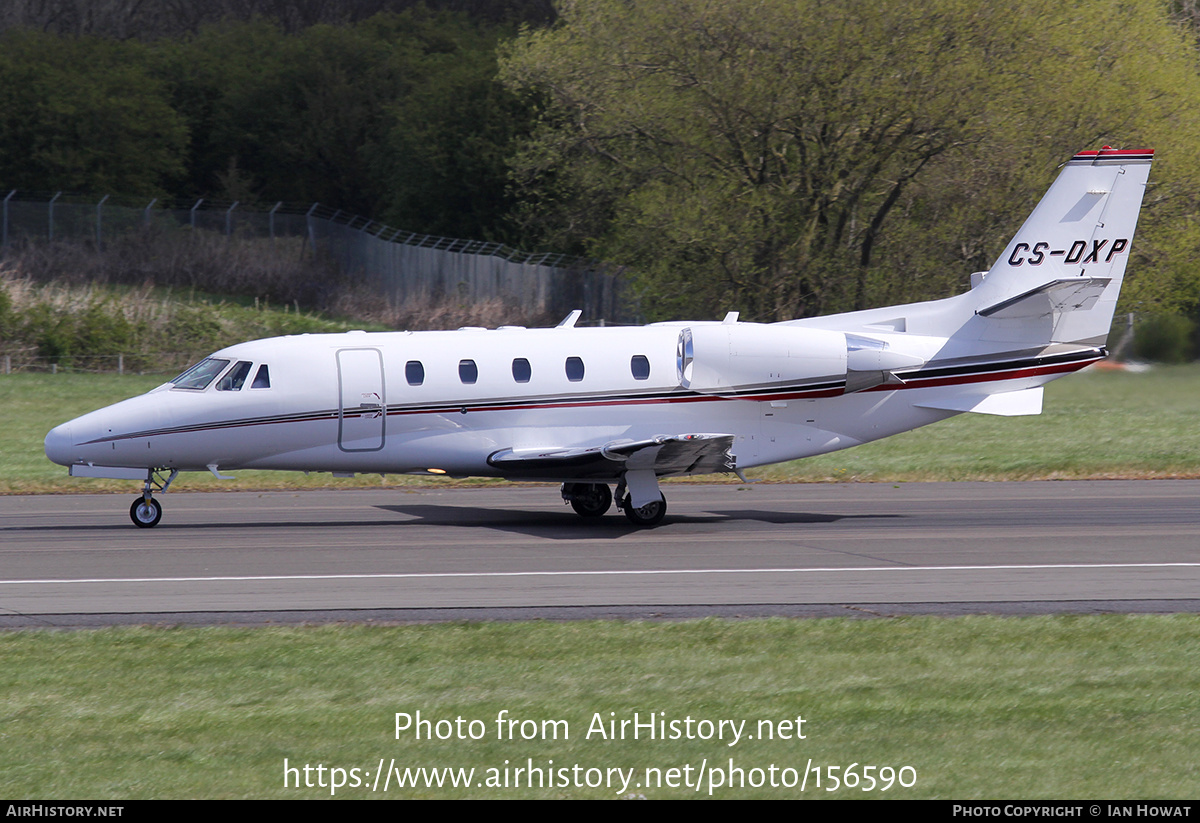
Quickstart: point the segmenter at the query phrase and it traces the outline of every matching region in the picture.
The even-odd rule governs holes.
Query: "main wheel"
[[[634,525],[640,527],[652,527],[661,522],[665,515],[666,509],[665,499],[661,494],[659,500],[647,504],[641,507],[636,508],[632,505],[628,496],[625,497],[623,509],[628,520]]]
[[[134,501],[130,508],[130,516],[134,524],[140,528],[151,528],[158,524],[162,516],[162,506],[156,499],[140,497]]]
[[[569,497],[570,503],[576,513],[584,517],[597,517],[606,513],[612,504],[612,492],[606,484],[599,484],[571,483],[566,485],[564,490]]]

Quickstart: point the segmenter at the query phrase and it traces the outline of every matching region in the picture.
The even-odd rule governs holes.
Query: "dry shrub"
[[[330,262],[313,257],[301,238],[271,239],[230,237],[214,233],[175,227],[154,226],[144,230],[123,234],[106,243],[101,253],[92,243],[75,241],[27,242],[8,250],[3,260],[38,284],[61,283],[77,286],[94,284],[132,286],[147,284],[214,295],[254,297],[271,302],[297,304],[314,311],[333,298],[345,281]]]
[[[394,305],[364,284],[331,274],[318,262],[269,248],[270,242],[185,235],[183,244],[160,243],[153,236],[110,245],[102,255],[84,244],[67,242],[24,246],[0,260],[0,351],[17,369],[60,367],[87,371],[134,370],[172,371],[220,347],[244,340],[294,333],[335,331],[354,326],[403,330],[450,329],[466,326],[551,325],[558,319],[526,311],[499,298],[472,303],[459,299],[427,299]],[[254,308],[225,302],[224,295],[254,296]],[[300,310],[302,306],[343,320],[336,323]]]
[[[93,243],[73,241],[31,242],[10,248],[0,260],[0,270],[7,270],[5,286],[13,294],[35,291],[62,311],[77,311],[95,303],[97,286],[130,287],[131,302],[121,306],[131,322],[141,320],[145,311],[155,312],[154,304],[178,301],[180,292],[189,298],[253,298],[265,305],[286,306],[383,328],[416,330],[457,328],[462,326],[537,325],[552,324],[560,320],[495,297],[474,302],[455,297],[432,298],[396,305],[362,281],[340,273],[332,261],[314,256],[303,238],[231,238],[212,232],[159,226],[114,238],[99,253]],[[153,296],[165,287],[177,295],[166,300]]]
[[[401,305],[394,305],[366,287],[358,286],[342,289],[328,309],[332,315],[397,330],[426,330],[453,329],[466,326],[493,327],[504,325],[520,325],[539,326],[557,322],[543,313],[535,313],[498,298],[492,298],[472,303],[447,298],[437,299],[411,300]]]

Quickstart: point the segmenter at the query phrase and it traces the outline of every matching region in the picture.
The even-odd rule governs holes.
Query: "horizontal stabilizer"
[[[968,412],[1006,416],[1038,415],[1042,412],[1043,388],[1039,386],[1035,388],[987,395],[961,395],[914,404],[918,407],[958,412]]]
[[[1005,319],[1039,317],[1058,312],[1091,309],[1111,281],[1109,277],[1078,277],[1054,280],[1016,296],[979,310],[978,314],[985,317]]]

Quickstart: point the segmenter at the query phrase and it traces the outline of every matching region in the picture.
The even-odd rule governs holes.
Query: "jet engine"
[[[794,326],[723,323],[682,328],[677,341],[677,376],[681,386],[701,393],[723,395],[778,387],[801,388],[806,387],[819,388],[826,384],[842,393],[850,393],[886,383],[903,383],[893,370],[918,367],[924,362],[921,358],[894,351],[886,340],[835,331]]]

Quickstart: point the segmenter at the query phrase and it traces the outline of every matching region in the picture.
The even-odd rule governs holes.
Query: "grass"
[[[115,629],[61,633],[36,631],[0,634],[0,796],[54,798],[329,797],[331,788],[284,788],[284,763],[375,771],[381,757],[402,767],[474,767],[480,779],[508,763],[510,787],[391,789],[388,794],[346,785],[336,797],[617,797],[620,787],[512,787],[516,766],[564,767],[645,769],[736,765],[753,781],[752,769],[823,767],[822,789],[761,786],[716,788],[713,797],[1074,798],[1195,798],[1200,792],[1200,616],[1180,615],[858,620],[707,620],[685,623],[514,623],[257,629]],[[670,720],[744,721],[753,739],[607,739],[587,733],[595,719],[632,719],[633,713]],[[915,769],[915,786],[828,791],[828,766]],[[480,740],[416,739],[411,731],[396,733],[395,712],[430,720],[476,720]],[[566,720],[570,739],[497,739],[496,717],[503,709],[515,720]],[[653,798],[707,796],[708,791],[642,785],[631,790]],[[758,739],[759,720],[770,721],[790,739]],[[805,740],[778,723],[801,717]]]
[[[753,477],[782,482],[898,481],[1200,477],[1200,364],[1156,368],[1146,373],[1095,371],[1058,380],[1047,387],[1043,414],[1035,417],[1007,418],[968,414],[888,439],[837,453],[751,471]],[[0,442],[0,493],[129,490],[130,482],[73,479],[43,457],[42,440],[50,427],[86,412],[148,390],[162,381],[162,377],[79,374],[26,374],[0,375],[0,407],[5,411],[6,435]],[[400,476],[335,479],[327,475],[238,471],[236,481],[219,483],[222,489],[243,489],[399,485],[448,481]],[[179,489],[217,488],[219,482],[204,474],[181,477]]]
[[[1191,798],[1200,794],[1200,616],[1178,615],[944,619],[699,621],[686,623],[521,623],[302,627],[247,630],[127,628],[72,632],[16,631],[0,635],[0,796],[69,799],[328,797],[330,767],[374,773],[381,758],[400,767],[465,767],[513,781],[516,767],[637,770],[679,768],[732,764],[768,785],[715,788],[713,797],[1082,798]],[[1009,419],[970,415],[857,449],[756,472],[781,481],[1200,476],[1199,366],[1140,373],[1088,373],[1050,384],[1041,417]],[[8,424],[0,446],[0,490],[10,492],[128,490],[129,483],[70,480],[41,454],[41,438],[57,422],[151,388],[162,378],[79,374],[0,376],[0,404]],[[771,722],[805,718],[804,740],[607,740],[584,737],[593,719],[632,719],[633,712],[676,720]],[[336,797],[617,797],[617,789],[568,786],[510,788],[339,789]],[[916,785],[866,793],[858,789],[827,792],[829,767],[915,769]],[[420,713],[427,720],[481,720],[482,740],[418,740],[395,732],[395,712]],[[495,717],[504,709],[516,720],[566,720],[571,739],[496,740]],[[379,479],[244,472],[236,486],[379,484]],[[824,768],[822,789],[771,788],[768,768],[803,770],[810,762]],[[284,788],[284,758],[293,767],[322,765],[324,787]],[[707,789],[643,785],[630,791],[652,798],[707,796]],[[193,475],[184,488],[213,487],[212,477]]]
[[[1043,413],[1037,416],[1013,418],[968,414],[864,446],[763,470],[765,478],[795,481],[863,480],[868,481],[996,480],[1200,477],[1200,363],[1181,366],[1160,366],[1143,373],[1092,370],[1056,381],[1046,387]]]

